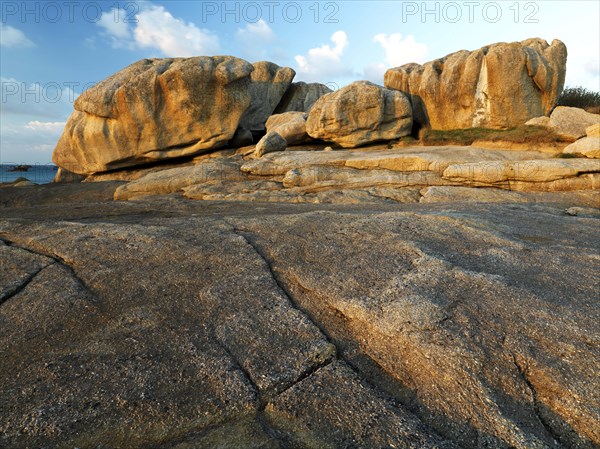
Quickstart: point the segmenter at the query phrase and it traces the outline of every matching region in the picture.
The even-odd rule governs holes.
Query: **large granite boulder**
[[[574,141],[582,137],[586,136],[586,129],[600,123],[600,115],[587,112],[581,108],[560,106],[554,109],[551,115],[547,126],[557,134],[563,138]]]
[[[253,66],[244,60],[227,56],[165,59],[146,59],[139,61],[116,73],[79,96],[74,105],[75,111],[69,119],[53,154],[53,163],[78,174],[87,174],[199,153],[226,145],[237,129],[240,119],[250,104],[251,98],[249,86]]]
[[[390,69],[385,73],[384,83],[386,87],[399,90],[409,95],[413,106],[415,122],[434,129],[458,129],[474,127],[503,128],[522,124],[534,117],[549,115],[564,85],[566,69],[567,48],[560,40],[554,40],[550,46],[545,40],[535,38],[520,42],[492,44],[471,52],[465,50],[453,53],[422,65],[412,63]]]
[[[410,134],[412,127],[412,111],[410,103],[403,93],[382,87],[367,81],[357,81],[339,90],[320,97],[314,104],[309,113],[306,125],[309,136],[318,139],[335,142],[346,148],[357,147],[371,142],[396,139]]]
[[[265,123],[268,118],[274,111],[280,101],[288,89],[295,75],[295,71],[288,67],[281,67],[273,63],[265,61],[261,61],[253,64],[254,69],[251,75],[250,93],[251,99],[250,106],[242,117],[240,125],[245,128],[252,131],[263,131],[265,128]]]
[[[308,112],[314,103],[322,96],[333,91],[328,86],[318,83],[313,83],[297,82],[291,84],[275,110],[276,114],[293,111]]]

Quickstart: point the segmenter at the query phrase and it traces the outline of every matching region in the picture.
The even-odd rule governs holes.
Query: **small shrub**
[[[577,86],[575,87],[568,87],[563,90],[557,101],[557,106],[568,106],[582,108],[589,112],[597,113],[600,112],[600,93],[589,90],[581,86]]]

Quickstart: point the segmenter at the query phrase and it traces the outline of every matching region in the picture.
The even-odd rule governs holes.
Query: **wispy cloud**
[[[0,46],[9,48],[16,47],[31,47],[35,46],[34,42],[29,39],[22,31],[14,27],[0,23]]]
[[[126,21],[127,14],[125,10],[113,9],[103,14],[97,24],[102,30],[102,35],[109,38],[113,47],[118,48],[141,48],[158,50],[165,57],[184,57],[216,54],[220,49],[220,44],[218,36],[209,30],[197,27],[194,23],[185,21],[175,17],[162,6],[144,3],[134,18],[130,18]],[[133,22],[131,27],[128,22]]]
[[[36,131],[55,133],[60,133],[64,128],[67,122],[42,122],[37,120],[35,121],[29,121],[25,126],[25,128]]]
[[[324,82],[329,79],[339,77],[352,76],[352,70],[342,59],[345,51],[349,44],[348,38],[345,31],[340,30],[334,33],[330,39],[334,45],[324,44],[318,47],[310,49],[306,55],[299,55],[295,56],[297,67],[298,78],[307,81],[317,81]]]

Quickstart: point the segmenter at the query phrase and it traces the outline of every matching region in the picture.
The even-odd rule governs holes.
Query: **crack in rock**
[[[45,269],[57,263],[55,260],[52,261],[31,273],[18,285],[8,291],[2,295],[0,295],[0,306],[8,301],[13,297],[17,295],[25,289],[34,279],[37,275]]]
[[[537,391],[535,387],[531,382],[527,373],[530,368],[527,366],[523,367],[518,361],[516,356],[513,353],[512,360],[518,372],[531,394],[533,409],[536,417],[540,423],[553,440],[553,441],[558,447],[561,440],[562,440],[561,435],[556,432],[552,427],[550,423],[547,422],[540,412],[540,405],[544,405],[539,400]]]
[[[268,269],[273,280],[288,300],[292,307],[303,314],[322,334],[327,342],[335,348],[335,353],[333,357],[328,359],[322,363],[311,367],[294,381],[287,385],[275,395],[278,396],[298,384],[310,377],[322,368],[327,366],[337,359],[344,362],[358,377],[363,382],[379,394],[380,398],[385,398],[395,404],[395,399],[364,377],[361,372],[352,361],[345,359],[340,349],[335,343],[325,328],[319,325],[310,313],[298,305],[298,304],[291,293],[284,284],[279,275],[275,270],[271,261],[267,256],[259,245],[250,237],[251,233],[246,233],[237,228],[234,224],[227,220],[224,221],[231,226],[233,232],[245,241],[263,261]],[[307,290],[305,287],[298,283],[301,288]]]
[[[334,357],[327,360],[318,366],[313,367],[312,372],[331,363],[333,358],[340,358],[339,356],[340,352],[338,347],[333,342],[326,331],[326,330],[319,326],[317,322],[313,318],[307,311],[300,307],[291,294],[280,279],[278,274],[275,271],[270,260],[258,245],[247,235],[228,222],[227,223],[232,227],[232,231],[243,239],[264,262],[269,271],[270,275],[279,289],[288,300],[292,308],[302,313],[321,333],[326,341],[330,344],[335,347],[336,351]],[[285,388],[289,389],[292,385]]]
[[[98,297],[94,292],[83,280],[76,272],[74,268],[64,259],[60,256],[54,253],[43,252],[39,250],[35,250],[29,247],[25,246],[21,243],[17,244],[17,243],[4,237],[0,237],[0,241],[4,243],[6,246],[16,248],[38,256],[42,256],[50,259],[53,261],[44,267],[42,269],[52,265],[57,264],[61,266],[74,278],[77,283],[81,285],[84,290],[89,293],[90,297],[95,301],[98,301]],[[0,298],[0,305],[7,300]],[[43,270],[39,270],[36,275]],[[5,235],[7,234],[3,233],[1,234]],[[10,295],[14,297],[14,294]]]

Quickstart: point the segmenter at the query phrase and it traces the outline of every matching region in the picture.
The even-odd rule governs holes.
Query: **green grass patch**
[[[467,146],[478,140],[497,141],[501,142],[520,143],[538,144],[564,142],[561,138],[552,131],[544,127],[538,126],[527,126],[523,125],[514,128],[503,130],[499,130],[483,128],[472,128],[452,130],[438,130],[422,129],[419,135],[421,144],[429,146],[448,145],[463,145]]]

